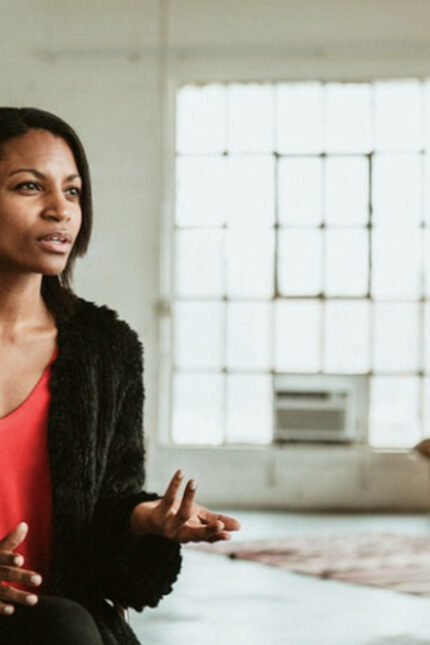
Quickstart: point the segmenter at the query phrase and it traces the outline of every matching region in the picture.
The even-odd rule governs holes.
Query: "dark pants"
[[[0,645],[103,645],[100,633],[94,620],[86,608],[74,601],[56,596],[40,595],[38,602],[35,606],[26,606],[19,604],[15,604],[15,612],[10,616],[0,615]]]

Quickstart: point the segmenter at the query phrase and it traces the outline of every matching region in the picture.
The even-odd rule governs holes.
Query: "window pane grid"
[[[252,438],[231,430],[241,411],[231,398],[250,389],[268,410],[267,382],[257,380],[258,375],[269,377],[280,371],[367,374],[376,388],[370,412],[374,445],[407,445],[407,440],[385,430],[391,422],[385,415],[384,398],[406,378],[417,398],[415,432],[430,434],[430,408],[425,397],[430,391],[430,260],[430,164],[427,157],[430,138],[424,135],[424,114],[430,124],[428,81],[413,80],[366,83],[254,83],[216,84],[210,96],[209,86],[180,88],[177,99],[184,115],[187,104],[204,120],[204,110],[198,99],[199,91],[207,90],[203,102],[218,106],[208,112],[212,131],[204,142],[205,124],[198,123],[199,140],[183,134],[193,120],[189,113],[182,135],[179,109],[176,165],[191,163],[178,178],[174,231],[175,249],[174,303],[200,303],[207,307],[205,327],[210,328],[210,303],[223,303],[218,339],[200,340],[202,347],[211,346],[206,366],[187,367],[185,358],[175,362],[171,374],[218,375],[221,381],[217,396],[222,398],[222,438],[217,441],[268,443],[271,428]],[[242,307],[255,330],[244,339],[243,317],[230,308]],[[300,138],[293,131],[305,114],[309,126],[307,135]],[[217,343],[223,359],[211,367],[209,358]],[[308,347],[301,355],[287,339],[287,331],[300,347]],[[183,337],[187,337],[186,324],[173,316],[174,328],[181,324]],[[394,340],[403,334],[405,348],[399,348]],[[345,317],[350,321],[348,333],[341,329]],[[189,344],[197,332],[189,327]],[[253,116],[244,108],[253,101]],[[403,417],[410,420],[413,413],[408,408]],[[193,231],[202,237],[187,238]],[[188,355],[185,342],[182,356]]]

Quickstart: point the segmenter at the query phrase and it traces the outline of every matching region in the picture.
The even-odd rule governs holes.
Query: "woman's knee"
[[[53,596],[39,596],[38,619],[39,626],[46,640],[46,645],[53,643],[62,643],[62,645],[82,645],[82,643],[88,643],[88,645],[102,645],[102,640],[96,624],[93,618],[87,609],[80,604],[70,599]]]

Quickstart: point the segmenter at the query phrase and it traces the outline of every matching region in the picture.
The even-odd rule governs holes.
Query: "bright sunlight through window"
[[[430,433],[430,209],[429,205],[430,81],[403,80],[366,83],[235,83],[182,86],[176,96],[176,177],[174,287],[173,301],[174,339],[172,440],[178,444],[271,443],[273,422],[272,379],[277,372],[366,374],[370,381],[370,444],[382,447],[407,447]]]

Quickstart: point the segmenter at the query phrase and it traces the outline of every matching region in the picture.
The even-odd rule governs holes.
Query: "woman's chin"
[[[58,276],[62,274],[65,268],[65,266],[58,269],[57,267],[56,269],[52,268],[42,270],[41,273],[46,276]]]
[[[68,263],[64,261],[58,261],[56,262],[52,262],[48,263],[46,262],[42,264],[38,262],[38,268],[35,270],[43,275],[52,276],[56,276],[61,274],[65,269]]]

